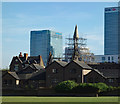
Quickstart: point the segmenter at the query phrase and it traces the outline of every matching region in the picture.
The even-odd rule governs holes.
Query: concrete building
[[[120,7],[108,7],[110,8],[105,8],[105,12],[104,25],[105,25],[104,32],[104,54],[107,55],[119,55],[120,53]]]
[[[37,30],[39,31],[31,31],[30,38],[30,55],[32,56],[36,56],[41,55],[43,59],[45,66],[47,62],[47,60],[50,52],[50,50],[53,55],[53,57],[62,57],[62,52],[63,54],[62,49],[63,51],[62,46],[62,33],[56,32],[49,30],[39,30],[41,31]]]
[[[119,55],[97,55],[93,56],[95,57],[95,62],[98,63],[102,63],[106,62],[113,63],[114,62],[115,63],[119,63],[120,62]]]

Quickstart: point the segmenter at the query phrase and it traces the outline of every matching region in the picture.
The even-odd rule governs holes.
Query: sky
[[[89,47],[91,51],[92,52],[96,55],[100,55],[104,54],[104,8],[107,7],[112,7],[117,6],[117,2],[3,2],[2,5],[2,66],[0,66],[0,67],[4,68],[8,67],[13,57],[14,56],[18,56],[20,52],[25,53],[25,52],[29,54],[30,56],[30,31],[38,29],[36,30],[48,29],[59,32],[62,32],[63,36],[63,50],[66,45],[65,42],[65,38],[74,36],[73,35],[75,26],[77,23],[79,36],[81,36],[87,38],[87,47]]]

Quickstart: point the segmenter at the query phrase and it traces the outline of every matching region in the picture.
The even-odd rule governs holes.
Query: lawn
[[[22,97],[18,96],[20,97],[15,96],[11,97],[12,96],[8,97],[9,96],[5,97],[2,97],[2,99],[3,103],[1,104],[54,104],[52,103],[57,104],[120,104],[120,103],[118,103],[119,98],[117,97],[26,97],[20,96]]]

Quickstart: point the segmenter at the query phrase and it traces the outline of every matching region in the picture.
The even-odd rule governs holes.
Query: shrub
[[[90,83],[81,83],[73,89],[73,92],[80,93],[98,93],[99,89],[100,88],[97,88],[94,84]]]
[[[62,92],[62,93],[66,92],[81,93],[98,93],[107,91],[111,91],[115,89],[116,89],[116,87],[108,86],[104,83],[82,83],[78,84],[73,81],[67,80],[69,81],[64,81],[60,83],[55,87],[55,91],[58,92]]]
[[[77,85],[78,84],[73,81],[67,80],[69,81],[64,81],[60,83],[55,87],[55,91],[58,92],[72,92],[72,89],[77,86]]]
[[[114,89],[114,87],[112,86],[108,86],[107,92],[108,91],[113,91]]]
[[[102,92],[107,91],[108,87],[105,83],[94,83],[94,87],[95,85],[98,89],[99,87],[99,92]]]

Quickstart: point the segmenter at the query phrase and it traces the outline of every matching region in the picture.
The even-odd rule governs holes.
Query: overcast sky
[[[61,2],[57,3],[53,2],[3,2],[2,7],[2,54],[3,58],[2,63],[2,68],[4,68],[8,67],[11,61],[13,56],[18,56],[19,52],[26,52],[30,54],[30,32],[31,30],[40,29],[50,29],[54,31],[61,32],[62,32],[63,36],[63,41],[65,44],[65,39],[67,37],[70,35],[72,37],[74,30],[75,24],[76,26],[77,23],[78,27],[79,36],[83,36],[87,38],[87,45],[94,54],[98,54],[99,55],[104,54],[104,8],[106,7],[110,7],[117,6],[117,2]],[[66,46],[63,44],[63,48]]]

